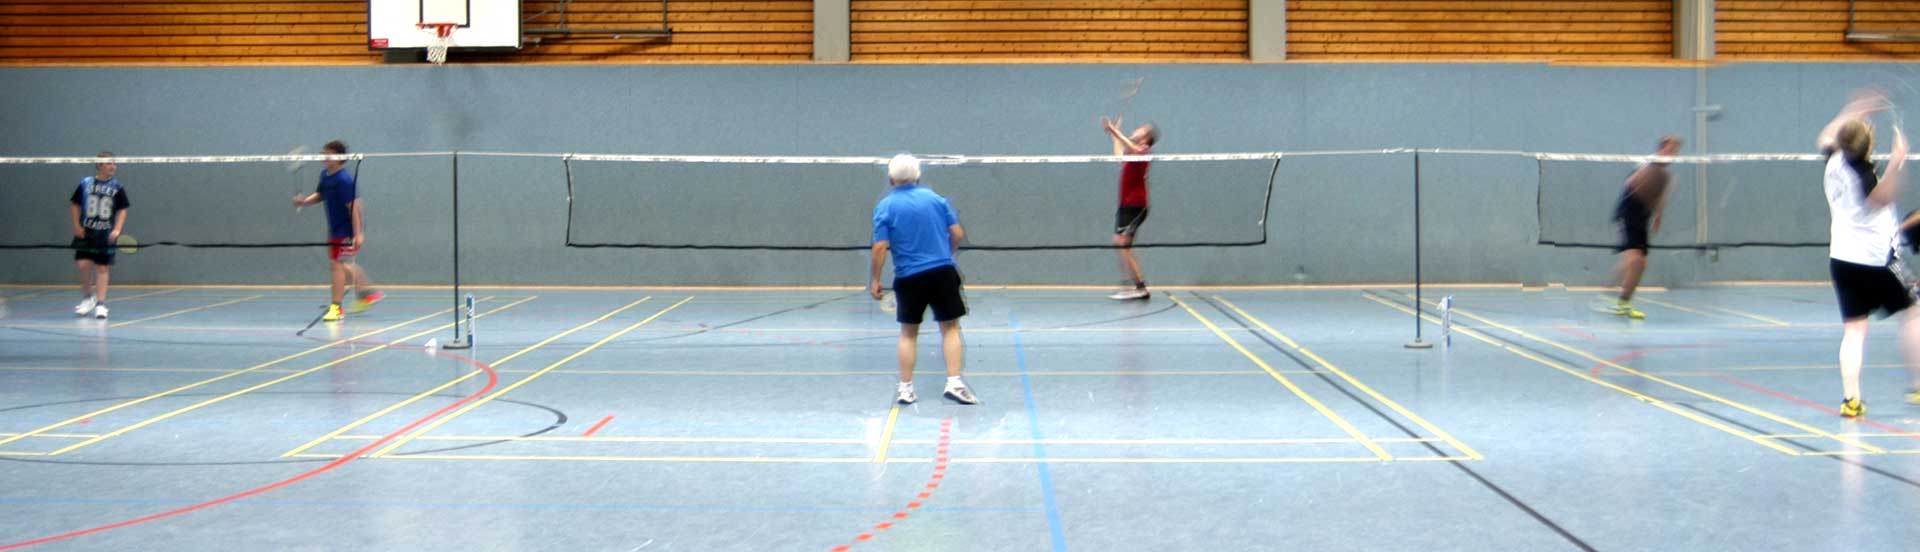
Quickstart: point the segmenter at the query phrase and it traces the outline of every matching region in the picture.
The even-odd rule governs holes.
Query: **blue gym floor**
[[[449,291],[399,288],[371,311],[294,336],[316,313],[325,289],[115,287],[110,321],[73,318],[74,288],[0,288],[0,549],[73,550],[1018,550],[1910,550],[1920,537],[1920,407],[1901,402],[1906,382],[1890,321],[1875,321],[1865,379],[1867,418],[1841,420],[1835,354],[1840,330],[1830,289],[1819,284],[1648,290],[1637,304],[1649,317],[1635,322],[1590,311],[1595,292],[1503,286],[1427,288],[1424,298],[1455,297],[1450,345],[1433,319],[1421,331],[1436,349],[1416,351],[1410,287],[1161,289],[1149,303],[1115,303],[1093,289],[972,289],[965,327],[967,378],[985,404],[964,407],[942,399],[937,331],[922,335],[918,405],[892,406],[897,326],[858,290],[481,289],[476,349],[428,354],[422,344],[452,337]]]

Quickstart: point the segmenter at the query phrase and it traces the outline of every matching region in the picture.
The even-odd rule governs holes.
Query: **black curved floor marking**
[[[841,301],[865,293],[865,291],[851,294],[837,296],[812,303],[776,310],[747,318],[713,326],[702,327],[701,329],[674,335],[660,336],[646,338],[618,340],[624,342],[645,342],[677,339],[699,335],[722,329],[749,323],[796,311],[813,309],[826,304]]]
[[[5,329],[26,333],[69,338],[68,342],[125,342],[166,345],[212,347],[239,347],[258,348],[275,344],[267,341],[257,342],[216,342],[194,341],[177,341],[111,336],[104,334],[87,334],[71,333],[47,329],[0,325],[0,329]],[[259,337],[272,338],[282,334],[276,332],[271,334],[262,332]],[[132,328],[124,331],[140,331],[144,328]],[[205,330],[210,333],[227,333],[210,330]]]
[[[24,457],[0,456],[0,460],[26,463],[113,466],[167,467],[256,465],[328,462],[334,458],[296,458],[292,459],[178,462],[145,462],[64,460]],[[511,399],[500,398],[495,400],[546,411],[554,415],[555,420],[546,427],[511,438],[479,443],[393,454],[399,456],[439,453],[488,446],[548,433],[565,424],[569,417],[563,412],[550,406]],[[59,401],[0,408],[1,413],[64,405],[137,399],[144,396],[123,396]],[[275,392],[256,392],[249,395],[387,395],[412,397],[414,393],[392,392],[335,392],[313,391],[279,391]],[[206,397],[224,395],[224,393],[169,394],[170,397]],[[433,395],[438,397],[460,398],[452,395]]]

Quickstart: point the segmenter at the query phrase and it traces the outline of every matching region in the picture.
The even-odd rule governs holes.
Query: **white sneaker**
[[[1107,296],[1111,299],[1116,300],[1145,300],[1149,299],[1151,295],[1147,289],[1128,289]]]
[[[92,296],[88,296],[80,303],[74,307],[74,314],[77,316],[85,316],[91,312],[97,305],[96,299]]]
[[[956,385],[949,384],[946,388],[943,393],[945,397],[959,403],[971,405],[979,404],[980,401],[975,396],[964,384]]]
[[[109,312],[108,308],[103,303],[95,306],[92,312],[93,317],[97,319],[107,319]]]
[[[917,396],[911,387],[898,387],[896,390],[896,402],[899,404],[912,404],[917,400]]]

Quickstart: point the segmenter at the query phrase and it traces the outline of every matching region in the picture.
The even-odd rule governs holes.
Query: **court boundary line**
[[[349,423],[282,454],[281,458],[289,457],[321,444],[347,432],[372,422],[410,404],[426,398],[472,377],[474,372],[467,375],[450,381],[379,410]],[[560,332],[490,363],[497,373],[500,365],[526,354],[567,336],[602,322],[621,312],[650,300],[652,296],[647,296],[577,326]]]
[[[1517,329],[1462,308],[1453,308],[1452,312],[1537,342],[1545,344],[1610,367],[1625,373],[1728,406],[1765,419],[1803,431],[1822,435],[1826,438],[1862,448],[1873,453],[1881,453],[1885,450],[1862,442],[1852,441],[1778,414],[1671,381],[1661,377],[1625,366],[1617,362],[1600,357],[1588,351]],[[1438,306],[1429,300],[1430,305]]]
[[[1169,293],[1168,298],[1178,304],[1196,319],[1214,331],[1215,335],[1266,371],[1286,388],[1351,436],[1355,438],[1381,461],[1391,461],[1394,457],[1371,440],[1356,427],[1299,387],[1284,375],[1280,374],[1271,366],[1223,331],[1218,326],[1173,294]]]
[[[1386,397],[1328,360],[1313,352],[1283,333],[1279,332],[1261,319],[1244,310],[1226,298],[1217,295],[1212,298],[1223,304],[1260,329],[1311,359],[1364,393],[1420,426],[1431,434],[1447,443],[1474,460],[1485,459],[1479,452],[1398,403]]]
[[[256,294],[240,298],[192,308],[184,309],[153,316],[127,321],[108,323],[107,328],[118,328],[149,321],[163,319],[208,309],[220,307],[262,298],[265,296]]]
[[[410,434],[397,439],[385,447],[373,453],[372,457],[379,458],[384,457],[418,437],[428,433],[469,412],[539,378],[549,372],[655,320],[673,310],[692,301],[696,296],[689,296],[633,324],[620,330],[550,365],[496,391],[480,400],[472,402],[446,416],[438,418]],[[619,309],[623,311],[650,300],[653,296],[648,296]]]
[[[1726,424],[1680,408],[1673,403],[1634,391],[1613,383],[1599,379],[1583,370],[1575,369],[1559,361],[1511,343],[1506,343],[1488,334],[1464,325],[1455,325],[1454,330],[1494,347],[1602,387],[1625,395],[1700,424],[1749,441],[1791,456],[1799,456],[1800,452],[1775,442],[1741,431]],[[1440,320],[1421,311],[1417,311],[1369,292],[1363,296],[1377,303],[1418,317],[1432,324],[1438,325]]]
[[[451,312],[454,309],[448,308],[379,329],[337,340],[307,349],[301,352],[283,356],[254,366],[170,389],[109,407],[100,409],[9,438],[0,438],[0,446],[25,437],[46,432],[146,402],[245,374],[332,348],[341,344],[391,331]]]
[[[150,417],[90,439],[82,441],[48,453],[49,456],[57,456],[185,414],[198,409],[339,365],[351,360],[393,347],[395,344],[452,327],[452,322],[411,334],[383,344],[277,378],[201,401],[191,405]],[[475,315],[476,319],[501,312],[533,300],[539,296],[530,296]]]

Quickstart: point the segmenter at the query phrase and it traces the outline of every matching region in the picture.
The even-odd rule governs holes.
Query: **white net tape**
[[[1546,161],[1633,163],[1651,161],[1664,161],[1680,164],[1705,164],[1762,161],[1819,161],[1825,159],[1816,153],[1737,153],[1662,157],[1654,155],[1509,151],[1393,148],[1373,150],[1220,153],[1198,154],[1161,154],[1134,156],[1093,155],[1019,156],[920,155],[923,163],[931,165],[1089,163],[1131,161],[1224,161],[1275,160],[1287,157],[1412,154],[1468,155],[1523,157]],[[317,154],[222,155],[208,156],[118,156],[0,157],[0,164],[90,164],[109,161],[122,164],[286,162],[307,162],[325,160],[355,160],[389,157],[427,157],[457,155],[476,157],[527,157],[590,161],[668,163],[807,164],[887,164],[891,156],[759,156],[737,155],[644,155],[530,152],[440,151],[361,153],[339,155]],[[1877,154],[1872,158],[1883,161],[1889,159],[1887,154]],[[1920,154],[1909,154],[1908,160],[1920,160]]]

